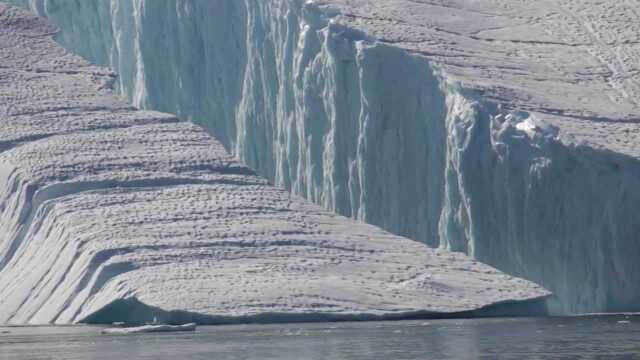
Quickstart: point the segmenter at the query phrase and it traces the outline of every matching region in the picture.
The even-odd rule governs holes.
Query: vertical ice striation
[[[423,57],[393,46],[391,33],[386,44],[335,19],[339,11],[318,2],[295,0],[122,0],[79,2],[60,0],[29,1],[31,8],[50,17],[64,29],[58,41],[95,63],[113,67],[120,75],[117,87],[137,106],[170,112],[204,126],[240,159],[274,182],[339,213],[433,245],[464,252],[501,269],[541,283],[557,294],[555,310],[564,313],[616,310],[638,310],[640,267],[634,259],[640,252],[637,236],[640,217],[633,209],[640,199],[640,167],[636,158],[574,141],[536,113],[512,111],[487,101],[476,92],[467,91]]]
[[[637,159],[583,145],[565,145],[559,141],[556,129],[525,113],[501,114],[493,105],[477,105],[471,113],[462,107],[453,112],[449,130],[446,190],[441,227],[441,240],[450,250],[467,252],[475,258],[515,275],[520,275],[552,288],[556,297],[550,304],[551,311],[562,313],[639,310],[636,300],[640,290],[636,280],[640,272],[636,257],[640,252],[640,245],[637,241],[639,217],[632,209],[640,200],[640,170]]]

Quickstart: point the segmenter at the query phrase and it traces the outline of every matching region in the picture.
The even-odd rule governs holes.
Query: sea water
[[[100,335],[101,327],[78,326],[64,327],[0,327],[0,360],[75,359],[287,359],[295,360],[302,359],[388,360],[393,359],[518,359],[529,358],[548,359],[603,358],[640,359],[640,316],[619,315],[552,318],[518,318],[384,322],[214,326],[200,327],[194,333],[144,334],[125,336]]]

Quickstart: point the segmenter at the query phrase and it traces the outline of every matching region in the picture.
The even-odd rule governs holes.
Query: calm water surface
[[[640,316],[621,316],[592,317],[449,320],[357,323],[336,323],[201,327],[194,333],[162,334],[145,334],[124,336],[100,335],[100,327],[24,327],[0,328],[0,360],[77,359],[275,359],[349,359],[385,360],[396,359],[571,359],[579,358],[596,359],[606,358],[640,359]]]

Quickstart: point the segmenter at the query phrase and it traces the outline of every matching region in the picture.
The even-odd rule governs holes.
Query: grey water
[[[603,358],[640,359],[640,316],[619,315],[612,316],[480,319],[386,322],[295,324],[199,327],[195,333],[140,334],[123,336],[100,335],[100,327],[79,326],[65,327],[0,327],[0,360],[81,359],[224,359],[343,359],[347,360],[434,359],[599,359]]]

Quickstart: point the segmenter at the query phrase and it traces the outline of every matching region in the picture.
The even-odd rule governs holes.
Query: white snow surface
[[[640,7],[637,0],[120,0],[91,1],[49,0],[11,0],[49,17],[64,30],[56,40],[91,61],[115,69],[119,74],[115,88],[138,107],[174,113],[180,118],[201,124],[237,157],[276,184],[336,212],[434,246],[462,252],[513,275],[522,276],[545,286],[557,295],[554,312],[571,313],[640,310],[640,261],[640,212],[636,211],[640,198]]]
[[[507,275],[462,254],[436,249],[332,213],[269,184],[227,153],[221,144],[196,125],[179,121],[171,115],[134,109],[112,94],[113,73],[73,56],[51,39],[57,29],[45,20],[17,8],[0,3],[0,265],[0,323],[30,324],[79,322],[122,299],[165,312],[177,310],[198,315],[242,320],[261,315],[338,316],[364,317],[436,312],[445,313],[473,310],[497,303],[535,300],[549,293],[531,282]]]

